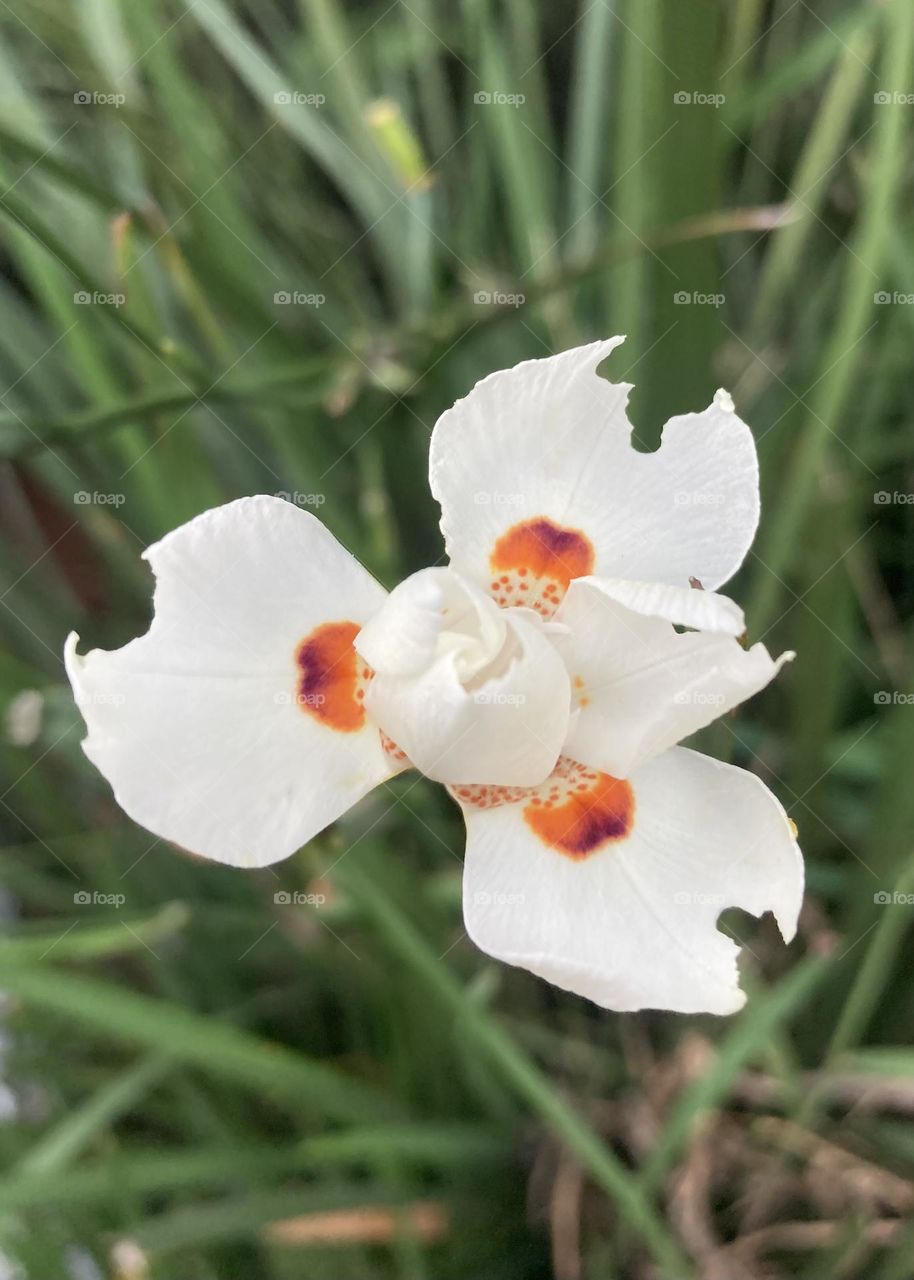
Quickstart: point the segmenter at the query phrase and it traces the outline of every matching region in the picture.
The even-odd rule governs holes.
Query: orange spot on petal
[[[604,773],[590,770],[568,757],[561,757],[550,777],[534,788],[484,785],[453,787],[451,792],[468,808],[486,809],[508,805],[519,805],[526,824],[543,844],[575,862],[582,861],[610,844],[624,840],[633,830],[635,807],[634,793],[629,783]]]
[[[527,589],[527,583],[520,584],[518,580],[529,575],[538,585],[533,607],[541,612],[553,612],[572,579],[588,574],[594,567],[595,555],[591,542],[581,530],[561,526],[546,517],[541,516],[515,524],[497,540],[490,556],[490,566],[502,589],[512,579],[522,589]],[[493,581],[493,591],[498,589]]]
[[[594,783],[582,791],[576,787],[569,790],[563,802],[535,808],[531,804],[524,807],[524,820],[543,843],[575,861],[584,859],[609,843],[623,839],[631,832],[634,815],[634,796],[629,782],[601,772]]]
[[[359,624],[349,621],[323,623],[300,643],[294,656],[298,667],[297,699],[299,707],[328,727],[340,732],[353,732],[361,729],[365,722],[365,711],[361,700],[365,692],[359,687],[362,670],[353,643],[361,628]]]
[[[585,575],[593,569],[594,551],[589,539],[579,530],[562,527],[544,516],[517,523],[497,540],[491,556],[492,567],[497,570],[528,568],[536,576],[552,578],[565,588],[573,578]]]

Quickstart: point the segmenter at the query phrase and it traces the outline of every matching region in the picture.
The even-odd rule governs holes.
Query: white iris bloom
[[[247,497],[203,514],[145,552],[157,578],[150,631],[116,651],[78,654],[75,634],[66,643],[66,666],[89,733],[83,746],[129,815],[149,830],[202,856],[252,868],[285,859],[376,786],[409,766],[447,785],[464,812],[467,832],[463,903],[467,932],[482,950],[612,1009],[729,1013],[742,1006],[734,943],[716,928],[723,907],[774,913],[785,940],[794,935],[803,889],[803,865],[789,818],[757,776],[675,745],[768,684],[790,653],[774,661],[761,643],[745,650],[741,609],[715,590],[737,570],[752,541],[760,515],[754,439],[723,391],[706,411],[672,418],[656,453],[635,452],[625,408],[630,385],[605,381],[595,370],[621,340],[613,338],[494,373],[438,419],[429,468],[451,565],[419,571],[388,594],[312,515],[276,497]]]

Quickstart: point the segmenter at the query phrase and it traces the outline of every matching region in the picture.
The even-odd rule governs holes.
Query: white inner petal
[[[404,676],[417,675],[438,660],[450,655],[455,673],[462,684],[474,679],[499,655],[505,645],[507,622],[502,612],[487,595],[446,568],[430,568],[416,573],[398,585],[390,594],[383,608],[362,630],[356,640],[356,649],[376,673]]]
[[[426,775],[448,783],[487,783],[501,785],[535,785],[551,772],[569,725],[570,690],[563,663],[537,618],[525,610],[501,610],[484,592],[448,568],[422,570],[398,586],[355,640],[357,651],[374,672],[366,697],[366,707],[379,725]]]

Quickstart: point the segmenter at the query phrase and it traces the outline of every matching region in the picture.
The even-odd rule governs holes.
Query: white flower
[[[431,442],[430,485],[439,502],[450,567],[419,571],[388,595],[312,515],[275,497],[249,497],[202,514],[145,552],[157,578],[150,631],[118,651],[78,654],[75,634],[66,643],[67,670],[89,731],[84,746],[128,814],[151,831],[206,857],[237,866],[263,866],[289,856],[378,784],[411,764],[450,787],[468,827],[463,904],[467,931],[481,949],[609,1008],[731,1012],[742,1006],[734,944],[715,927],[724,906],[774,913],[785,940],[793,937],[802,896],[802,862],[788,817],[758,777],[675,745],[768,684],[789,654],[773,661],[762,644],[742,648],[743,613],[715,590],[739,568],[759,521],[755,442],[724,391],[705,412],[671,419],[655,454],[634,451],[625,409],[630,386],[605,381],[595,371],[621,338],[521,364],[482,381],[438,421]]]

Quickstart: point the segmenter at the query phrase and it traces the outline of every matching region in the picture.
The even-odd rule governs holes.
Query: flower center
[[[399,584],[355,639],[356,651],[374,674],[364,696],[368,714],[421,771],[441,782],[536,785],[551,772],[567,734],[570,711],[569,681],[563,662],[538,616],[525,609],[502,610],[485,592],[450,569],[427,569]]]

